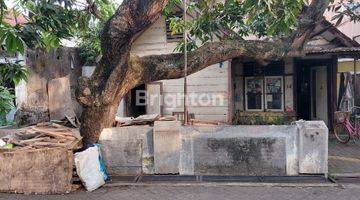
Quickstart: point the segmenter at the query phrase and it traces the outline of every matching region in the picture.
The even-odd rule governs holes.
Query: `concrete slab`
[[[148,174],[153,172],[153,136],[152,127],[148,126],[130,126],[128,127],[120,127],[104,129],[100,137],[99,142],[101,146],[101,152],[104,158],[105,164],[110,175],[114,176],[121,175],[135,175],[143,173]]]
[[[179,173],[180,146],[181,141],[180,138],[180,131],[181,123],[178,121],[156,121],[154,125],[154,172],[157,174],[170,174]]]
[[[49,107],[50,117],[51,120],[61,120],[65,118],[67,116],[71,118],[76,116],[75,113],[71,96],[70,84],[70,80],[69,76],[65,76],[65,77],[53,79],[48,82]]]
[[[299,134],[299,173],[314,174],[328,174],[328,129],[323,121],[307,121],[305,122],[297,122],[300,131]]]
[[[179,171],[180,175],[194,175],[194,160],[193,151],[194,153],[193,146],[193,141],[191,135],[192,137],[192,130],[189,129],[185,127],[181,127],[181,135],[180,133],[181,141],[179,167]]]
[[[286,175],[286,143],[285,138],[247,138],[243,137],[235,138],[214,138],[210,137],[208,138],[198,138],[194,139],[194,171],[196,175],[249,175],[253,176],[268,175]]]
[[[181,132],[182,142],[180,160],[180,174],[183,175],[271,175],[298,175],[298,162],[297,139],[298,131],[296,126],[225,126],[198,126],[182,127]]]

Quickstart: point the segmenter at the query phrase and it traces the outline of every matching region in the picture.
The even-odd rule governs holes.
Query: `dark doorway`
[[[145,95],[146,88],[145,84],[142,84],[132,89],[126,96],[125,100],[126,108],[125,107],[126,116],[131,117],[138,117],[138,116],[146,114],[146,100]]]
[[[311,105],[311,99],[310,72],[311,72],[310,67],[303,62],[298,60],[296,68],[296,75],[297,95],[297,115],[298,119],[310,120],[311,118]]]
[[[297,118],[305,120],[323,120],[330,128],[332,125],[332,111],[331,106],[333,102],[331,97],[333,93],[332,88],[332,73],[333,65],[331,59],[326,59],[320,60],[296,60],[296,102]]]

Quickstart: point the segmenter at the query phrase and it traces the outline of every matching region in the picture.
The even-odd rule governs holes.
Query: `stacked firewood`
[[[70,150],[75,150],[81,148],[81,141],[82,137],[80,135],[78,130],[66,127],[58,124],[48,122],[46,123],[41,123],[34,126],[27,127],[22,129],[15,134],[15,137],[9,138],[7,142],[14,145],[13,150],[38,149],[44,148],[61,147],[66,148]]]

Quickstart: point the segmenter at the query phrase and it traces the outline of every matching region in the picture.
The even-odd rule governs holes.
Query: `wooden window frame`
[[[285,105],[284,98],[284,77],[282,76],[265,76],[264,79],[264,95],[265,93],[264,102],[265,110],[267,111],[280,112],[284,111],[284,103]],[[267,103],[267,96],[268,94],[266,90],[267,84],[267,79],[269,79],[270,78],[280,78],[281,80],[281,108],[279,109],[269,109]]]
[[[245,95],[245,111],[249,111],[260,112],[264,111],[264,78],[262,77],[248,76],[250,77],[244,77],[245,83],[245,91],[244,89]],[[251,79],[255,79],[253,78],[258,78],[262,80],[262,86],[261,103],[261,109],[249,109],[248,106],[248,80]]]

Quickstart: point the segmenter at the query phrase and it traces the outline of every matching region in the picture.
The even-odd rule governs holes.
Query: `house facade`
[[[270,62],[267,66],[262,66],[254,60],[245,60],[237,58],[224,62],[212,65],[198,72],[187,77],[188,103],[188,112],[191,118],[203,120],[219,121],[231,124],[286,124],[299,119],[310,120],[322,120],[331,128],[334,117],[334,113],[337,109],[337,98],[338,60],[344,58],[353,58],[359,55],[360,51],[359,44],[341,32],[325,20],[313,30],[314,37],[305,45],[306,56],[294,58],[286,58],[282,60]],[[135,116],[141,114],[159,113],[163,116],[175,115],[177,116],[183,114],[184,90],[184,79],[175,79],[173,80],[164,80],[137,87],[125,99],[118,114],[125,116]],[[161,18],[142,34],[135,42],[132,48],[132,53],[142,56],[173,53],[179,38],[171,35],[165,17]],[[137,90],[147,90],[147,104],[139,106],[134,104],[136,97]],[[159,96],[158,100],[150,96]]]

